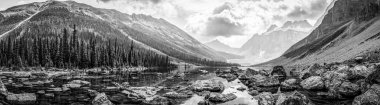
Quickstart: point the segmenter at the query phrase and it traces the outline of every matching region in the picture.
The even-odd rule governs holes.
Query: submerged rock
[[[173,92],[169,92],[162,95],[165,97],[175,99],[179,99],[188,98],[192,97],[192,95],[181,93]]]
[[[153,98],[154,99],[146,101],[144,104],[149,105],[171,105],[171,103],[169,99],[165,97],[157,96],[153,97]]]
[[[276,105],[307,105],[311,104],[311,102],[305,95],[300,93],[301,92],[295,91],[288,95],[283,94],[279,95],[278,99],[276,103]]]
[[[314,76],[310,77],[306,79],[301,82],[301,86],[305,89],[312,90],[319,90],[324,89],[325,85],[324,87],[324,83],[322,77],[318,76]]]
[[[237,96],[231,93],[229,94],[214,93],[211,93],[204,98],[212,102],[219,102],[217,103],[221,102],[221,103],[233,100],[237,98]]]
[[[35,103],[37,99],[37,98],[36,94],[32,93],[25,93],[21,94],[10,94],[6,96],[6,98],[8,101],[9,102],[12,104],[25,104],[23,105],[27,104],[27,105],[31,104],[35,104]]]
[[[199,92],[204,91],[219,92],[223,91],[224,90],[224,86],[222,82],[218,80],[214,79],[210,79],[212,80],[198,80],[194,83],[193,84],[191,87],[192,90],[195,91]]]
[[[352,104],[355,105],[380,105],[380,85],[376,84],[374,84],[370,89],[363,94],[356,97],[355,98]]]

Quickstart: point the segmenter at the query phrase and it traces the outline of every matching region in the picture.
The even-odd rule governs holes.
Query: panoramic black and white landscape
[[[67,0],[0,0],[0,105],[380,105],[380,0]]]

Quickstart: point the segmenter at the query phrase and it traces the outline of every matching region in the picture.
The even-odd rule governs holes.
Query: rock
[[[193,96],[191,95],[181,93],[173,92],[169,92],[162,95],[165,97],[174,99],[178,99],[189,98]]]
[[[325,69],[323,68],[324,67],[318,64],[315,64],[311,66],[305,70],[302,71],[299,76],[301,76],[298,78],[303,79],[305,79],[310,77],[313,76],[319,76],[325,72]]]
[[[90,82],[81,80],[74,80],[72,81],[71,81],[67,84],[77,84],[86,85],[90,85]]]
[[[99,94],[93,99],[92,104],[95,105],[113,105],[113,104],[107,97],[105,93],[101,93]]]
[[[249,94],[252,96],[260,95],[258,94],[260,93],[256,90],[250,89],[248,93]]]
[[[70,88],[79,88],[83,85],[79,84],[65,84],[61,87]]]
[[[319,90],[324,89],[325,85],[324,87],[324,83],[322,77],[318,76],[314,76],[310,77],[306,79],[301,82],[301,86],[305,89],[312,90]]]
[[[380,85],[376,84],[374,84],[370,89],[363,94],[356,97],[355,98],[352,104],[353,105],[380,105]]]
[[[237,90],[242,91],[246,90],[246,88],[242,87],[238,87]]]
[[[324,72],[323,77],[325,81],[324,84],[325,82],[325,87],[331,91],[335,91],[335,88],[336,90],[338,86],[339,87],[345,80],[346,82],[347,75],[343,73],[341,73],[334,71],[329,71],[325,73]]]
[[[227,74],[222,74],[217,76],[225,79],[230,82],[231,81],[232,81],[238,78],[238,76],[234,74],[229,73],[225,73]]]
[[[283,66],[275,66],[270,74],[273,76],[279,77],[278,78],[280,82],[282,82],[286,79],[287,75],[286,76],[286,72]]]
[[[366,78],[367,77],[373,72],[373,69],[368,69],[366,66],[362,65],[357,65],[354,67],[349,69],[349,72],[346,74],[348,74],[348,78],[347,79],[351,81],[354,81]]]
[[[159,96],[154,96],[153,99],[146,102],[144,103],[147,105],[171,105],[171,103],[168,98]]]
[[[136,104],[141,103],[147,98],[142,95],[133,91],[129,90],[124,90],[121,92],[127,96],[125,99],[128,99],[125,101],[128,101],[130,103],[135,103]]]
[[[307,105],[311,104],[311,102],[305,95],[300,93],[301,92],[295,91],[290,94],[288,95],[283,94],[279,95],[278,99],[276,103],[276,105]]]
[[[231,93],[229,94],[213,93],[211,93],[204,98],[210,101],[213,102],[221,103],[233,100],[237,98],[237,96]]]
[[[368,77],[367,75],[366,81],[367,83],[372,84],[380,84],[380,65],[378,65],[375,67],[375,71],[373,71]]]
[[[288,79],[281,83],[281,91],[291,91],[295,90],[299,88],[299,82],[297,82],[297,79],[293,79],[295,78],[291,79]]]
[[[7,95],[8,93],[7,89],[3,83],[1,79],[0,80],[0,94]]]
[[[257,82],[257,86],[262,87],[269,87],[280,86],[280,80],[279,82],[280,79],[273,77],[267,77],[269,78],[265,78],[264,80]]]
[[[359,85],[349,82],[344,82],[335,90],[341,95],[347,97],[354,97],[360,94],[360,89]]]
[[[22,94],[10,94],[6,96],[6,98],[8,101],[9,102],[12,104],[35,104],[35,103],[37,99],[37,98],[36,94],[32,93],[24,93]]]
[[[199,104],[197,105],[215,105],[215,104],[208,101],[201,101],[197,103]]]
[[[192,86],[191,84],[191,88],[194,92],[195,91],[199,92],[204,91],[219,92],[224,90],[224,86],[222,82],[218,80],[214,79],[210,79],[212,80],[198,80],[194,83],[193,84]]]
[[[258,105],[275,105],[276,101],[278,97],[278,96],[272,94],[267,92],[264,92],[262,93],[257,96],[256,97],[257,101],[258,99]]]
[[[354,59],[357,64],[362,64],[364,60],[364,58],[362,57],[355,57],[355,59]]]

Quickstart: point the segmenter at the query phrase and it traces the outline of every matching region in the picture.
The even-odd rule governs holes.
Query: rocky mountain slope
[[[159,53],[166,54],[173,57],[181,59],[186,59],[196,57],[222,61],[226,60],[215,51],[205,46],[177,27],[164,20],[145,15],[132,14],[132,15],[122,13],[116,10],[96,8],[85,4],[78,3],[71,1],[67,1],[63,2],[59,1],[49,1],[47,2],[43,2],[33,3],[12,7],[4,11],[0,11],[0,38],[25,36],[38,34],[44,36],[59,34],[65,28],[71,29],[71,25],[76,25],[81,35],[80,38],[86,38],[86,35],[94,35],[103,38],[123,40],[128,39],[134,40],[138,45],[150,50],[153,50]]]
[[[233,54],[237,54],[239,49],[237,48],[233,48],[223,43],[216,39],[217,40],[214,40],[210,42],[205,43],[205,45],[217,51],[220,51]]]
[[[290,48],[280,57],[268,62],[262,64],[267,65],[308,65],[314,63],[321,63],[340,62],[344,61],[349,60],[358,56],[362,56],[372,52],[378,50],[380,43],[379,37],[380,27],[379,15],[380,11],[380,0],[336,0],[332,5],[330,9],[326,12],[319,26],[308,36],[295,44]]]
[[[244,62],[248,62],[252,64],[260,63],[261,62],[270,60],[280,56],[283,53],[295,43],[307,36],[308,32],[312,27],[307,21],[287,21],[283,26],[279,27],[275,25],[270,26],[266,32],[262,34],[256,34],[251,37],[239,50],[239,54],[246,56]]]

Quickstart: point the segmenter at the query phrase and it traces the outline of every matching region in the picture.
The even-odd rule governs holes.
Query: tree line
[[[0,66],[13,67],[13,66],[24,67],[36,66],[64,68],[83,68],[106,67],[126,67],[131,66],[135,67],[139,66],[150,67],[164,67],[173,66],[170,62],[170,58],[165,55],[158,54],[154,51],[146,50],[137,47],[132,40],[128,40],[106,39],[92,34],[89,39],[78,38],[78,32],[74,26],[73,31],[71,32],[65,28],[60,35],[45,36],[37,35],[30,35],[27,37],[20,35],[10,35],[6,38],[0,41]]]

